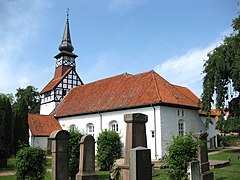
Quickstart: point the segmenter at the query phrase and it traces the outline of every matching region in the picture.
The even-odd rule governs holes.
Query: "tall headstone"
[[[94,136],[88,135],[81,137],[80,146],[79,171],[76,176],[76,180],[96,180],[98,179],[97,175],[95,171],[95,141],[93,137]]]
[[[195,136],[199,138],[201,142],[199,147],[198,154],[198,160],[200,164],[200,168],[201,180],[213,180],[213,173],[214,172],[210,171],[208,157],[207,140],[207,136],[209,135],[205,132],[203,133],[196,133]]]
[[[197,161],[193,161],[189,163],[188,171],[189,175],[189,180],[200,180],[200,169],[199,162]]]
[[[51,150],[52,156],[52,179],[55,180],[64,180],[69,179],[69,136],[70,136],[68,131],[62,130],[57,130],[52,132],[49,138],[51,140],[52,146]]]
[[[126,133],[125,148],[125,152],[124,163],[122,166],[121,175],[123,180],[129,180],[129,162],[130,150],[139,146],[146,147],[147,147],[146,128],[145,124],[148,120],[148,116],[140,113],[136,113],[132,114],[125,114],[124,117],[124,121],[127,123],[126,128]]]
[[[152,174],[151,155],[151,150],[144,147],[138,147],[136,148],[135,148],[130,151],[129,168],[129,179],[132,180],[152,180]]]

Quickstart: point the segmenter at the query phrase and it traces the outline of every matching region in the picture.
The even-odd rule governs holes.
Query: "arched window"
[[[185,131],[184,122],[185,121],[181,119],[178,121],[178,125],[179,135],[184,135]]]
[[[109,130],[118,132],[118,122],[115,120],[114,120],[110,122],[109,125]]]
[[[88,135],[90,135],[94,136],[94,125],[92,123],[88,123],[86,127],[86,131]]]
[[[78,129],[77,128],[75,124],[71,124],[73,125],[70,125],[69,129],[70,131],[74,131]]]

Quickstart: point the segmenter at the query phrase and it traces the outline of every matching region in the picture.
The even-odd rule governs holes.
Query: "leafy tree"
[[[240,119],[235,117],[230,117],[224,122],[224,126],[223,130],[225,133],[234,132],[240,132]]]
[[[14,110],[14,127],[13,131],[14,139],[14,149],[16,153],[22,145],[28,145],[29,143],[29,134],[28,117],[28,108],[26,102],[23,100],[25,99],[20,99],[20,101],[18,103],[17,109]]]
[[[100,170],[110,170],[111,165],[113,165],[114,161],[119,158],[121,157],[121,150],[122,146],[119,134],[117,132],[113,131],[104,131],[100,133],[97,139],[97,160],[100,166]]]
[[[168,154],[165,158],[166,163],[169,165],[168,171],[170,175],[170,179],[179,180],[184,179],[188,179],[187,169],[189,165],[189,161],[190,162],[197,159],[197,153],[199,142],[199,141],[193,137],[191,133],[186,134],[188,135],[183,136],[179,135],[180,136],[173,137],[171,144],[170,143],[167,149],[168,153]]]
[[[208,54],[208,60],[205,60],[203,73],[205,74],[203,81],[203,91],[202,96],[203,110],[206,112],[210,112],[213,101],[213,96],[216,92],[216,105],[218,109],[223,109],[225,104],[224,105],[225,100],[229,98],[227,94],[229,85],[233,87],[235,91],[240,92],[240,50],[239,46],[240,38],[240,15],[234,19],[232,25],[234,32],[228,36],[224,39],[222,44],[214,49],[213,51]]]
[[[70,135],[69,142],[69,156],[70,154],[69,161],[69,170],[70,178],[73,180],[75,179],[75,177],[79,170],[79,165],[80,147],[80,140],[82,136],[82,133],[75,129],[70,129],[69,131]]]
[[[12,110],[10,102],[8,97],[4,95],[0,95],[0,167],[5,167],[7,166],[7,162],[6,160],[8,156],[9,156],[12,149]]]
[[[22,88],[17,89],[17,93],[15,94],[16,100],[16,101],[13,106],[14,106],[14,109],[16,109],[22,99],[23,100],[26,102],[28,108],[28,112],[30,113],[37,114],[40,112],[40,95],[36,88],[33,86],[28,86],[24,89],[20,89]]]
[[[31,147],[27,146],[29,147],[24,147],[20,150],[18,152],[16,158],[16,163],[15,168],[16,166],[16,171],[17,179],[20,180],[26,179],[27,180],[40,180],[44,179],[44,176],[46,172],[46,155],[45,151],[39,148],[33,147]]]

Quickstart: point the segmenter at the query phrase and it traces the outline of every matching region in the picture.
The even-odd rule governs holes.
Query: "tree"
[[[224,109],[224,101],[229,99],[227,92],[229,91],[229,87],[232,86],[236,92],[240,92],[240,33],[240,16],[236,17],[233,21],[232,25],[234,32],[224,39],[222,44],[214,49],[213,51],[208,54],[208,60],[204,64],[204,68],[203,72],[205,75],[203,81],[203,91],[202,96],[203,110],[206,112],[210,112],[213,101],[213,96],[216,92],[216,105],[218,109]]]
[[[0,95],[0,167],[6,167],[7,165],[7,161],[6,161],[12,150],[12,110],[10,102],[7,96],[3,95]]]
[[[26,102],[23,100],[25,99],[20,99],[20,101],[18,103],[17,109],[14,110],[14,127],[13,131],[14,137],[14,149],[16,153],[22,145],[28,145],[29,143],[29,134],[28,117],[28,108]]]
[[[17,89],[17,93],[15,94],[16,100],[16,102],[14,104],[14,108],[16,108],[19,104],[20,101],[23,100],[26,102],[28,108],[28,112],[31,113],[38,114],[40,111],[40,95],[36,88],[33,86],[28,86],[24,89],[20,89],[22,88]]]
[[[100,133],[97,139],[97,160],[100,166],[100,170],[110,170],[110,168],[113,164],[115,160],[121,157],[121,150],[122,146],[119,134],[117,132],[113,131],[104,131]]]

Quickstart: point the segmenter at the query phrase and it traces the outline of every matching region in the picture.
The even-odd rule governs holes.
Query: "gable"
[[[72,89],[64,99],[58,106],[51,114],[57,116],[65,116],[88,113],[121,109],[149,105],[159,103],[163,103],[173,105],[180,105],[192,107],[197,109],[197,103],[190,98],[185,95],[180,91],[173,85],[168,82],[156,73],[153,71],[135,75],[124,74],[101,80],[81,86]]]

